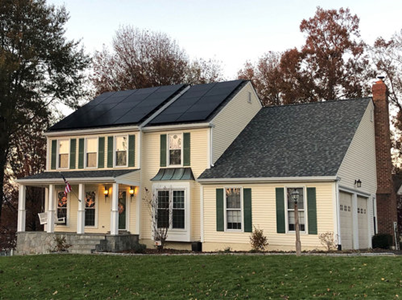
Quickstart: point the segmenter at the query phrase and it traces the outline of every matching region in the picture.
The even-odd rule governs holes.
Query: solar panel
[[[56,130],[90,128],[95,127],[114,126],[124,124],[137,124],[159,109],[168,101],[183,89],[186,85],[181,85],[154,87],[135,90],[130,90],[115,92],[110,92],[104,93],[70,115],[50,128],[49,131]]]
[[[195,122],[206,121],[232,94],[239,86],[245,82],[244,80],[237,80],[233,81],[196,85],[191,87],[179,98],[154,119],[150,123],[150,125],[163,124],[171,124],[177,122]]]

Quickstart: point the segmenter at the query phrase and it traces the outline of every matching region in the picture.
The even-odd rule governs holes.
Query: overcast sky
[[[164,32],[177,41],[180,46],[185,49],[188,55],[193,58],[215,59],[221,62],[226,79],[233,79],[247,60],[255,61],[267,51],[282,51],[295,47],[300,47],[304,41],[304,37],[299,28],[301,21],[313,17],[317,6],[328,9],[350,8],[351,12],[360,18],[361,35],[366,42],[371,43],[379,36],[388,38],[394,33],[402,29],[402,0],[339,0],[335,1],[301,0],[254,0],[204,0],[113,0],[48,0],[48,4],[65,5],[70,14],[70,19],[67,24],[67,36],[71,39],[81,39],[86,51],[90,54],[101,49],[103,44],[110,46],[116,30],[122,25],[131,25],[138,28]]]

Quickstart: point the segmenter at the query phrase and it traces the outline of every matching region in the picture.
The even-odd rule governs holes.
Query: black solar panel
[[[76,129],[111,126],[126,124],[130,124],[134,125],[140,123],[163,106],[167,102],[171,99],[186,86],[182,84],[180,85],[166,86],[116,92],[110,92],[104,93],[70,115],[50,128],[49,131],[57,130]]]
[[[205,121],[216,112],[227,99],[230,98],[233,93],[239,86],[245,82],[244,80],[237,80],[233,81],[196,85],[191,87],[179,98],[154,119],[150,123],[150,125],[165,124],[170,124],[178,122],[196,122]]]

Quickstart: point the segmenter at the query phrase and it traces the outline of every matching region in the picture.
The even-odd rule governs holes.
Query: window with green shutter
[[[113,168],[113,136],[109,136],[107,140],[107,167],[109,168]]]
[[[277,233],[284,233],[286,232],[285,223],[285,215],[284,188],[276,188],[276,213],[277,229]]]
[[[161,134],[160,137],[160,167],[166,167],[166,163],[167,153],[166,154],[167,148],[167,138],[166,134]]]
[[[76,139],[71,139],[70,142],[70,169],[75,169],[76,167]]]
[[[135,135],[129,135],[129,142],[128,157],[129,155],[128,162],[128,167],[134,167],[135,165]]]
[[[216,189],[216,230],[219,231],[224,231],[224,191],[221,187],[221,189]]]
[[[79,140],[78,153],[78,169],[83,169],[84,167],[84,138],[80,138]]]
[[[51,168],[52,170],[56,169],[57,153],[57,140],[52,140],[51,143]]]
[[[183,166],[190,166],[191,162],[190,156],[191,152],[190,145],[191,144],[190,133],[184,133],[183,136]]]
[[[244,232],[252,232],[252,199],[251,190],[250,188],[246,188],[244,189],[243,190],[243,200],[244,220]]]
[[[316,188],[307,188],[307,193],[308,223],[308,233],[311,234],[317,234],[317,222],[316,201]]]
[[[105,164],[105,137],[99,137],[98,142],[98,168],[104,168]]]

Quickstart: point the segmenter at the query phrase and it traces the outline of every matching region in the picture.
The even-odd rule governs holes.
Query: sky
[[[402,29],[402,0],[341,0],[333,1],[321,0],[274,0],[196,0],[113,0],[50,0],[46,2],[57,6],[64,5],[70,14],[70,19],[67,23],[67,38],[77,40],[81,39],[87,53],[91,55],[105,45],[110,49],[113,37],[120,26],[126,25],[165,33],[178,42],[191,58],[215,59],[221,63],[225,79],[235,79],[238,71],[243,67],[246,61],[256,62],[267,51],[283,51],[295,47],[301,47],[306,37],[299,30],[300,21],[313,17],[318,6],[328,9],[348,8],[360,18],[360,29],[363,40],[372,44],[377,37],[391,38],[392,34]]]

